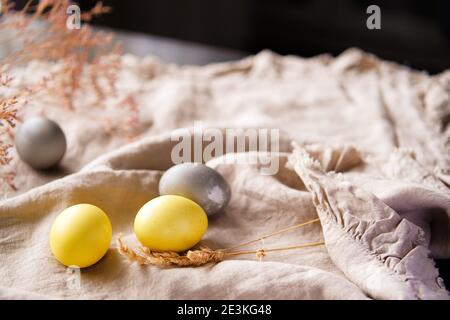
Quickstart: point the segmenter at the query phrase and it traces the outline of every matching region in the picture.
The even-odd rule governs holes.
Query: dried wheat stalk
[[[291,231],[312,223],[319,222],[319,219],[314,219],[301,224],[279,230],[254,240],[250,241],[225,249],[220,249],[214,250],[205,246],[201,247],[196,250],[190,250],[183,254],[171,251],[165,252],[161,252],[153,251],[146,247],[141,246],[137,249],[132,249],[125,245],[120,234],[117,240],[117,246],[119,253],[127,258],[132,262],[136,262],[140,265],[153,265],[163,267],[169,266],[186,267],[196,267],[211,263],[216,263],[222,261],[228,257],[250,254],[256,254],[256,258],[261,260],[266,256],[268,252],[283,251],[324,245],[323,241],[308,243],[299,245],[276,248],[252,250],[234,251],[229,251],[236,248],[244,246],[267,238],[276,235]]]
[[[210,263],[220,262],[224,259],[226,255],[224,251],[220,250],[213,250],[207,247],[202,247],[197,250],[189,250],[186,254],[182,255],[176,252],[162,252],[152,251],[146,247],[141,247],[136,250],[130,248],[124,244],[120,236],[119,235],[117,242],[119,253],[126,257],[131,261],[136,262],[141,265],[172,266],[186,267],[191,266],[195,267]]]

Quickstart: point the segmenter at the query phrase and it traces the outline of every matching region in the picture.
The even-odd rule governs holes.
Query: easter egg
[[[215,170],[203,164],[197,163],[184,163],[173,166],[164,173],[159,182],[159,191],[160,195],[179,195],[192,200],[197,203],[205,210],[208,215],[213,215],[223,210],[229,202],[231,195],[230,187],[223,177]]]
[[[134,225],[134,231],[138,240],[145,246],[155,251],[184,251],[192,247],[199,242],[206,231],[208,226],[208,221],[207,216],[203,209],[193,201],[183,197],[175,195],[166,195],[155,198],[148,202],[140,209],[135,218]]]
[[[66,151],[66,139],[62,130],[56,122],[43,117],[34,117],[26,120],[18,129],[15,136],[15,147],[18,154],[23,161],[35,169],[46,169],[54,166],[59,163]]]
[[[109,219],[105,212],[96,206],[88,204],[77,204],[66,209],[59,214],[53,223],[50,233],[50,247],[53,254],[58,261],[67,266],[77,266],[81,268],[87,267],[92,265],[99,261],[106,253],[109,247],[112,236],[112,227]]]

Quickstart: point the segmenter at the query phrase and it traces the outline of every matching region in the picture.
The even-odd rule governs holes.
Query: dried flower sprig
[[[117,108],[121,107],[125,112],[123,119],[119,124],[113,122],[111,118],[107,117],[105,119],[105,128],[106,132],[112,135],[115,134],[122,136],[129,142],[133,141],[139,136],[140,132],[140,111],[139,106],[135,98],[132,95],[128,94],[119,100],[117,104]]]
[[[11,161],[11,157],[9,155],[9,149],[13,146],[9,143],[5,142],[4,137],[8,134],[10,129],[14,127],[17,120],[17,111],[16,106],[18,102],[16,96],[10,97],[2,97],[0,94],[0,167],[7,165]],[[0,179],[4,181],[13,189],[15,188],[13,181],[14,175],[11,173],[2,172],[0,175]],[[0,87],[7,87],[13,79],[11,77],[0,74]]]
[[[4,70],[32,60],[56,61],[58,68],[48,73],[45,79],[48,92],[58,96],[69,109],[74,109],[74,99],[77,93],[81,90],[93,89],[99,101],[112,91],[120,65],[121,48],[119,44],[114,44],[112,34],[93,30],[88,24],[84,24],[78,29],[72,29],[67,27],[68,16],[66,12],[68,7],[76,3],[69,0],[40,0],[36,6],[32,6],[30,1],[21,11],[8,10],[4,12],[4,22],[0,24],[0,31],[5,30],[10,34],[14,35],[10,40],[20,44],[19,49],[12,52],[0,62]],[[111,8],[103,6],[102,2],[98,2],[95,7],[88,11],[80,14],[81,21],[89,21],[94,17],[109,12]],[[89,83],[82,82],[83,72],[88,72]],[[2,0],[7,8],[13,8],[9,0]],[[101,79],[105,79],[108,86],[100,85]]]
[[[13,0],[0,0],[1,5],[0,26],[0,34],[8,37],[0,37],[0,45],[5,48],[10,48],[6,56],[0,58],[0,86],[10,84],[11,78],[3,75],[19,66],[24,65],[34,60],[49,61],[53,64],[41,78],[33,79],[33,84],[24,84],[18,83],[15,88],[15,96],[25,103],[29,101],[36,101],[39,95],[52,96],[59,100],[61,105],[72,111],[77,110],[76,97],[82,94],[92,93],[96,98],[95,104],[100,107],[105,106],[106,99],[116,96],[115,86],[121,66],[122,48],[120,44],[114,42],[112,33],[96,31],[88,24],[94,17],[110,12],[112,8],[105,6],[100,0],[92,9],[80,13],[80,20],[84,23],[78,28],[68,28],[68,19],[67,8],[77,3],[70,0],[39,0],[36,4],[30,0],[21,10],[15,10]],[[138,109],[131,97],[127,99],[124,104],[116,104],[131,116],[114,127],[126,127],[126,137],[130,132],[137,137],[138,131]],[[17,98],[3,98],[0,92],[0,124],[4,123],[11,127],[17,120]],[[3,130],[0,134],[0,144],[2,152],[0,154],[0,171],[3,164],[9,163],[8,150],[10,145],[2,135]],[[11,175],[7,174],[8,181],[12,181]],[[117,100],[123,99],[117,96]]]
[[[14,127],[17,120],[17,108],[16,110],[17,99],[14,95],[13,97],[4,98],[0,99],[0,126],[3,126],[7,125],[10,127]]]
[[[0,142],[0,165],[7,165],[10,161],[11,160],[8,153],[11,146],[10,144],[5,144],[2,142]]]
[[[251,250],[231,251],[237,248],[249,245],[270,237],[291,231],[316,222],[321,222],[318,218],[309,221],[279,230],[253,240],[249,241],[224,249],[220,249],[214,250],[208,247],[203,246],[196,250],[190,250],[183,254],[171,251],[165,252],[161,252],[153,251],[146,247],[141,246],[139,249],[132,249],[125,245],[120,234],[117,240],[117,245],[119,253],[127,258],[132,262],[136,262],[140,265],[154,265],[162,267],[170,266],[187,267],[196,267],[211,263],[216,263],[222,261],[228,257],[250,254],[256,254],[257,259],[261,260],[266,256],[268,252],[283,251],[317,246],[324,245],[323,241],[314,242],[297,245],[275,248]]]

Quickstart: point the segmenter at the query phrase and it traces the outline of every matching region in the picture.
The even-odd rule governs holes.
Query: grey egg
[[[55,122],[44,117],[34,117],[26,120],[17,130],[15,138],[15,147],[21,159],[35,169],[46,169],[54,166],[59,163],[66,151],[66,138],[60,126]]]
[[[198,163],[184,163],[173,166],[164,173],[159,183],[159,191],[160,195],[176,195],[183,196],[194,201],[202,207],[209,216],[217,213],[223,210],[228,203],[231,196],[230,187],[223,177],[215,170],[205,165]]]

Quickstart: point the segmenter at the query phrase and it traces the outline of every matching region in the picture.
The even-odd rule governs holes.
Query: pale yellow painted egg
[[[134,231],[139,241],[145,246],[155,251],[173,251],[180,252],[191,248],[200,241],[207,229],[208,225],[208,220],[205,211],[196,203],[184,197],[175,195],[165,195],[153,199],[145,204],[139,211],[136,216],[134,224]]]
[[[66,209],[59,214],[53,223],[50,233],[50,245],[52,253],[58,261],[67,266],[77,266],[81,268],[87,267],[92,265],[99,261],[107,252],[112,238],[112,227],[109,219],[105,212],[96,206],[89,204],[77,204]]]

